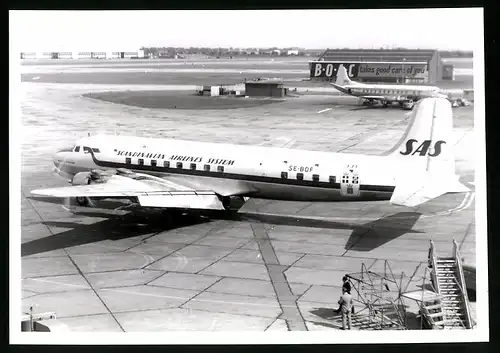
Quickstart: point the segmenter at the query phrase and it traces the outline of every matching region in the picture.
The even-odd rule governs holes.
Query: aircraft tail
[[[339,65],[337,73],[336,80],[335,84],[339,86],[351,85],[355,85],[360,83],[355,82],[350,79],[346,69],[343,65]]]
[[[446,98],[426,98],[417,102],[412,111],[408,127],[400,141],[385,155],[393,161],[393,165],[401,170],[396,171],[396,187],[390,203],[408,206],[415,206],[443,194],[451,192],[466,192],[470,190],[458,181],[458,177],[455,172],[455,163],[453,147],[453,125],[451,104]]]

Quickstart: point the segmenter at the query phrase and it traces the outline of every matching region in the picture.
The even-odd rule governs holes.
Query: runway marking
[[[468,208],[472,203],[475,197],[475,192],[467,192],[465,196],[460,205],[452,209],[444,211],[434,213],[427,215],[422,215],[421,218],[425,218],[437,216],[442,216],[450,214],[464,210]]]
[[[319,113],[317,114],[322,113],[333,109],[331,108],[328,108],[321,110],[316,113]]]

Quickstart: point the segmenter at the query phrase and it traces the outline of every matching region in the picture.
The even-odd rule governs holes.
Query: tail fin
[[[345,69],[344,65],[339,65],[335,84],[340,86],[356,84],[356,82],[351,81],[349,77],[346,68]]]
[[[418,102],[414,107],[408,127],[400,141],[387,153],[387,157],[392,159],[396,167],[400,169],[396,181],[396,188],[391,202],[408,206],[418,204],[448,192],[464,192],[470,190],[458,181],[458,177],[455,173],[455,164],[453,146],[453,131],[452,110],[450,102],[443,98],[427,98]]]

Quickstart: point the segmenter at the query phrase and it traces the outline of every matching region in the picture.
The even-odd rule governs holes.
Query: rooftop
[[[320,56],[319,60],[332,61],[338,60],[345,61],[352,60],[375,61],[413,61],[426,62],[430,61],[437,52],[436,50],[402,49],[396,49],[392,50],[382,49],[328,49]]]
[[[244,83],[249,84],[283,84],[283,80],[280,78],[262,78],[260,79],[252,80],[248,80]]]

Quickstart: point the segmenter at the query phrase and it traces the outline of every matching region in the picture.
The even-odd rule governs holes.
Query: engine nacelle
[[[240,196],[223,196],[221,202],[222,200],[223,207],[227,210],[238,210],[244,205],[246,201],[244,197]]]
[[[72,185],[86,185],[90,184],[91,180],[90,173],[88,172],[79,172],[81,173],[77,173],[73,178],[71,182]]]

